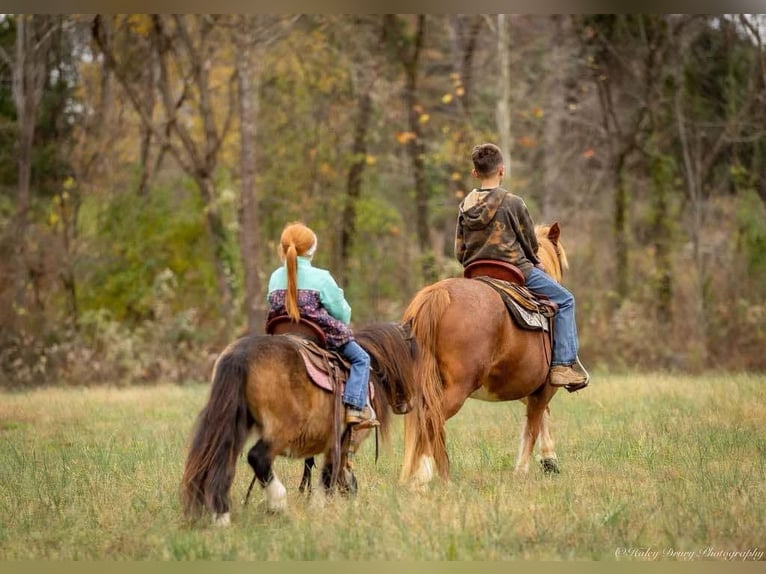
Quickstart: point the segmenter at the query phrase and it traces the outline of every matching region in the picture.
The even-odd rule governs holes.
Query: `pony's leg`
[[[554,442],[550,432],[550,408],[546,407],[541,421],[540,440],[541,459],[540,462],[545,473],[551,473],[558,474],[559,470],[557,458],[554,448]]]
[[[354,495],[357,493],[358,485],[356,478],[353,472],[353,465],[345,458],[341,461],[340,468],[337,480],[338,492],[345,495]],[[322,481],[325,493],[328,497],[333,491],[333,485],[331,485],[332,475],[333,470],[329,453],[325,455],[325,463],[322,470]]]
[[[547,400],[543,401],[540,397],[533,396],[528,398],[527,405],[526,421],[521,436],[519,450],[515,470],[516,474],[523,475],[528,473],[530,461],[537,437],[539,436],[543,428],[543,418],[546,410]]]
[[[280,512],[286,509],[287,505],[286,490],[284,486],[272,470],[273,457],[270,451],[270,445],[263,439],[259,439],[248,453],[248,462],[252,468],[259,483],[264,489],[266,494],[268,510],[272,512]]]
[[[312,491],[312,468],[316,467],[314,456],[304,459],[304,469],[301,482],[299,488],[299,492],[303,493],[305,490],[309,496]]]

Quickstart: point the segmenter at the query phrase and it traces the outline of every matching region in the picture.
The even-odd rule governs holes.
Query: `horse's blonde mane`
[[[535,232],[539,245],[539,249],[537,254],[546,270],[557,282],[561,282],[563,275],[563,271],[569,268],[568,261],[565,250],[559,237],[555,245],[548,235],[552,225],[535,225]]]

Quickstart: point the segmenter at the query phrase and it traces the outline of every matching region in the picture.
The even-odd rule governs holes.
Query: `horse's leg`
[[[526,421],[521,436],[519,450],[515,470],[516,474],[527,474],[529,469],[529,465],[536,440],[543,428],[543,418],[545,413],[548,400],[547,393],[544,392],[540,395],[535,395],[528,397],[527,404]]]
[[[400,477],[400,481],[407,481],[413,488],[421,488],[428,484],[434,477],[436,473],[436,466],[433,451],[431,433],[436,422],[427,427],[419,414],[415,412],[404,415],[404,445],[405,451],[404,456],[405,460]]]
[[[269,443],[263,439],[259,439],[248,453],[248,462],[253,469],[255,476],[259,483],[264,489],[266,493],[268,510],[272,512],[279,512],[285,510],[287,505],[286,490],[284,486],[274,473],[272,468],[273,460]]]
[[[419,438],[418,442],[408,446],[417,454],[411,475],[412,484],[416,487],[422,487],[429,483],[437,475],[437,466],[433,449],[438,448],[442,450],[446,468],[442,474],[443,478],[449,479],[449,464],[446,454],[446,430],[444,426],[447,420],[456,414],[463,405],[470,391],[466,390],[470,386],[453,384],[445,389],[441,398],[441,412],[444,419],[432,417],[425,428],[417,426],[422,424],[415,413],[405,416],[405,443],[410,436]],[[431,440],[423,440],[427,437]]]
[[[540,435],[541,464],[544,472],[558,474],[559,470],[556,454],[554,450],[554,442],[550,432],[550,409],[547,405],[542,416]]]

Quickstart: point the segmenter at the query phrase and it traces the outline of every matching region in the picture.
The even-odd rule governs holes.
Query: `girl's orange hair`
[[[309,252],[316,241],[316,236],[312,230],[301,222],[291,222],[283,229],[280,241],[280,255],[285,261],[287,272],[287,282],[286,309],[288,314],[293,321],[298,322],[300,317],[297,299],[297,257],[305,255]]]

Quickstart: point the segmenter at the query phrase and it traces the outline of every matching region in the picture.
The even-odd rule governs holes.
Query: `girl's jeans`
[[[352,340],[339,348],[342,355],[351,363],[349,376],[346,382],[343,398],[344,403],[360,410],[367,406],[368,396],[370,358],[366,351],[355,341]]]

